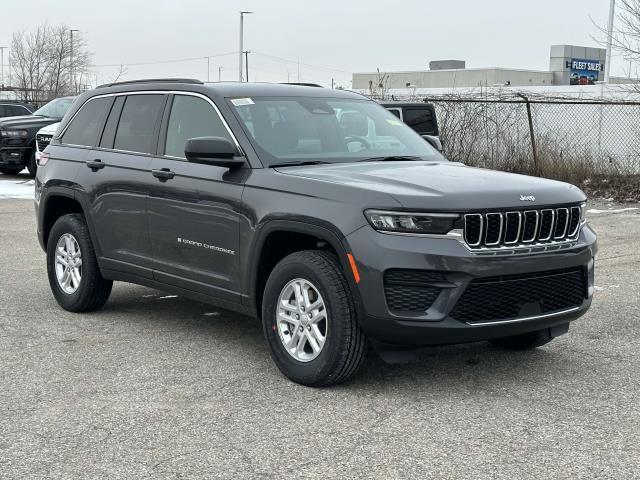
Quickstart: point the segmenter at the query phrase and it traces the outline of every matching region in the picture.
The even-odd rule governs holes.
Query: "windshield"
[[[73,98],[60,98],[53,100],[34,112],[34,115],[47,117],[54,118],[62,119],[72,104],[74,100]]]
[[[366,100],[302,97],[258,97],[254,98],[236,98],[229,100],[264,163],[269,165],[289,163],[314,162],[331,163],[352,162],[391,157],[413,157],[410,159],[445,161],[444,157],[425,140],[391,113],[376,103]]]

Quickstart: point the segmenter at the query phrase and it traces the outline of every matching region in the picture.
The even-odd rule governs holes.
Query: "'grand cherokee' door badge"
[[[236,252],[233,250],[220,247],[201,242],[191,240],[179,237],[177,237],[177,243],[183,245],[194,246],[192,247],[202,248],[219,252],[231,255],[235,255]]]

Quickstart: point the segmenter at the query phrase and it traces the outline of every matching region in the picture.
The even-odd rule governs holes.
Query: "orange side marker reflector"
[[[348,252],[347,256],[349,261],[350,267],[351,267],[355,282],[358,284],[360,281],[360,277],[355,260],[352,254]]]

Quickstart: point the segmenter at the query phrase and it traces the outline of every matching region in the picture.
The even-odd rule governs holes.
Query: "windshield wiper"
[[[271,168],[276,167],[297,166],[310,165],[329,164],[333,162],[331,162],[318,160],[309,160],[309,161],[287,162],[270,164],[269,167]]]
[[[418,156],[383,156],[379,157],[368,158],[361,160],[357,160],[360,162],[386,161],[405,161],[410,160],[408,161],[422,160],[422,158]]]

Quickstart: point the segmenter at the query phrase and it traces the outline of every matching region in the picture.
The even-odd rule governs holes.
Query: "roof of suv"
[[[306,86],[286,84],[262,83],[223,82],[211,83],[204,83],[196,80],[182,79],[155,80],[126,82],[104,85],[91,92],[90,96],[131,91],[158,90],[182,90],[213,94],[213,96],[224,97],[292,96],[323,97],[357,99],[361,100],[367,98],[357,93],[343,90],[320,88],[313,86]]]

